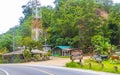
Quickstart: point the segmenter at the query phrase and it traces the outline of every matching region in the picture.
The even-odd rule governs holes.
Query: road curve
[[[92,71],[86,70],[75,69],[60,67],[52,66],[48,66],[34,65],[0,65],[0,72],[2,70],[3,72],[3,69],[6,74],[0,74],[3,75],[118,75],[116,74],[111,74],[99,72]]]

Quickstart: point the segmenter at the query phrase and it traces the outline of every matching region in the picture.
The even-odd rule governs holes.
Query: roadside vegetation
[[[58,56],[56,57],[63,58],[70,58],[70,56]]]
[[[78,62],[70,62],[66,64],[66,67],[75,68],[85,69],[90,70],[100,71],[107,72],[116,73],[120,74],[120,61],[114,60],[116,61],[109,60],[105,60],[101,63],[96,62],[92,59],[88,59],[86,60],[85,60],[83,64],[82,64]]]

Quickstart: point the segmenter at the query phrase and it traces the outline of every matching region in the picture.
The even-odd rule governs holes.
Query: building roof
[[[57,46],[58,48],[63,49],[68,49],[72,47],[70,46]]]
[[[31,53],[36,54],[44,54],[48,53],[37,49],[35,50],[31,50]]]
[[[72,47],[70,46],[57,46],[57,48],[59,48],[63,50],[71,50]]]
[[[13,55],[23,54],[23,51],[25,50],[18,50],[16,51],[15,51],[8,53],[3,54],[4,56]]]
[[[7,56],[14,55],[18,55],[23,54],[23,51],[25,50],[17,50],[15,51],[3,54],[3,56]],[[36,54],[45,54],[47,53],[42,51],[35,49],[37,50],[31,50],[31,53]]]

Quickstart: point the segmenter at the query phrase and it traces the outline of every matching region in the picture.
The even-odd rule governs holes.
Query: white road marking
[[[28,67],[23,67],[26,68],[30,68],[37,71],[50,75],[55,75],[53,74],[48,72],[40,69],[31,67],[30,66]]]
[[[30,68],[37,71],[42,72],[42,73],[48,74],[48,75],[54,75],[54,74],[48,72],[37,68],[34,68],[30,66],[29,67],[24,65],[24,68]],[[7,71],[0,68],[0,70],[6,73],[6,75],[9,75],[9,73]],[[12,65],[12,66],[16,66],[16,65]],[[7,66],[7,65],[6,65]],[[11,65],[10,66],[11,66]],[[18,65],[17,66],[18,66]],[[23,66],[22,67],[23,67]]]
[[[41,72],[45,73],[49,75],[55,75],[53,74],[48,72],[37,68],[30,67],[30,68],[35,70]]]
[[[33,65],[29,64],[16,64],[17,67],[19,65],[26,66],[27,69],[28,65],[30,69],[31,68],[38,71],[45,73],[49,75],[54,75],[54,74],[44,71],[40,69],[34,68],[31,67],[33,66],[37,66],[47,68],[53,68],[56,69],[54,68],[58,69],[69,70],[82,72],[86,72],[100,75],[120,75],[118,74],[112,73],[102,72],[94,71],[81,69],[70,68],[62,67],[55,66],[41,65],[35,65],[31,64]],[[14,66],[15,66],[15,65],[14,64]]]
[[[2,71],[7,75],[9,75],[9,73],[5,70],[0,68],[1,72]]]
[[[118,74],[113,73],[101,72],[91,70],[87,70],[74,68],[61,67],[56,66],[52,66],[40,65],[27,65],[30,66],[38,66],[48,68],[52,68],[56,69],[54,68],[58,69],[69,70],[82,72],[86,72],[95,74],[102,75],[120,75]]]

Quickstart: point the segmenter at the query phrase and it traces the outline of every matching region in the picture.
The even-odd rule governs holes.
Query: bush
[[[30,60],[32,56],[31,52],[28,50],[24,50],[24,54],[23,52],[24,56],[26,62],[30,61]]]
[[[42,60],[42,56],[39,54],[35,54],[34,57],[35,61],[39,61]]]
[[[74,62],[70,62],[66,64],[66,67],[75,68],[88,69],[92,70],[99,71],[109,72],[116,73],[120,74],[120,64],[113,63],[115,64],[110,63],[110,60],[106,61],[101,62],[103,63],[98,63],[92,60],[88,59],[89,60],[85,60],[83,64],[82,63],[82,67],[79,63]],[[118,70],[116,71],[115,67],[117,66]]]
[[[23,60],[22,60],[20,55],[14,55],[14,59],[13,62],[16,63],[20,63],[25,61]]]
[[[3,63],[2,55],[0,55],[0,63]]]
[[[44,55],[47,56],[51,56],[52,54],[51,55],[51,50],[47,50],[49,51]]]
[[[70,63],[66,63],[66,67],[71,67],[74,68],[72,67],[79,68],[80,66],[78,63],[74,62],[68,62]]]
[[[96,51],[100,52],[102,54],[108,54],[109,49],[111,46],[109,38],[106,38],[100,35],[96,35],[92,37],[91,42],[91,43],[95,50]]]

